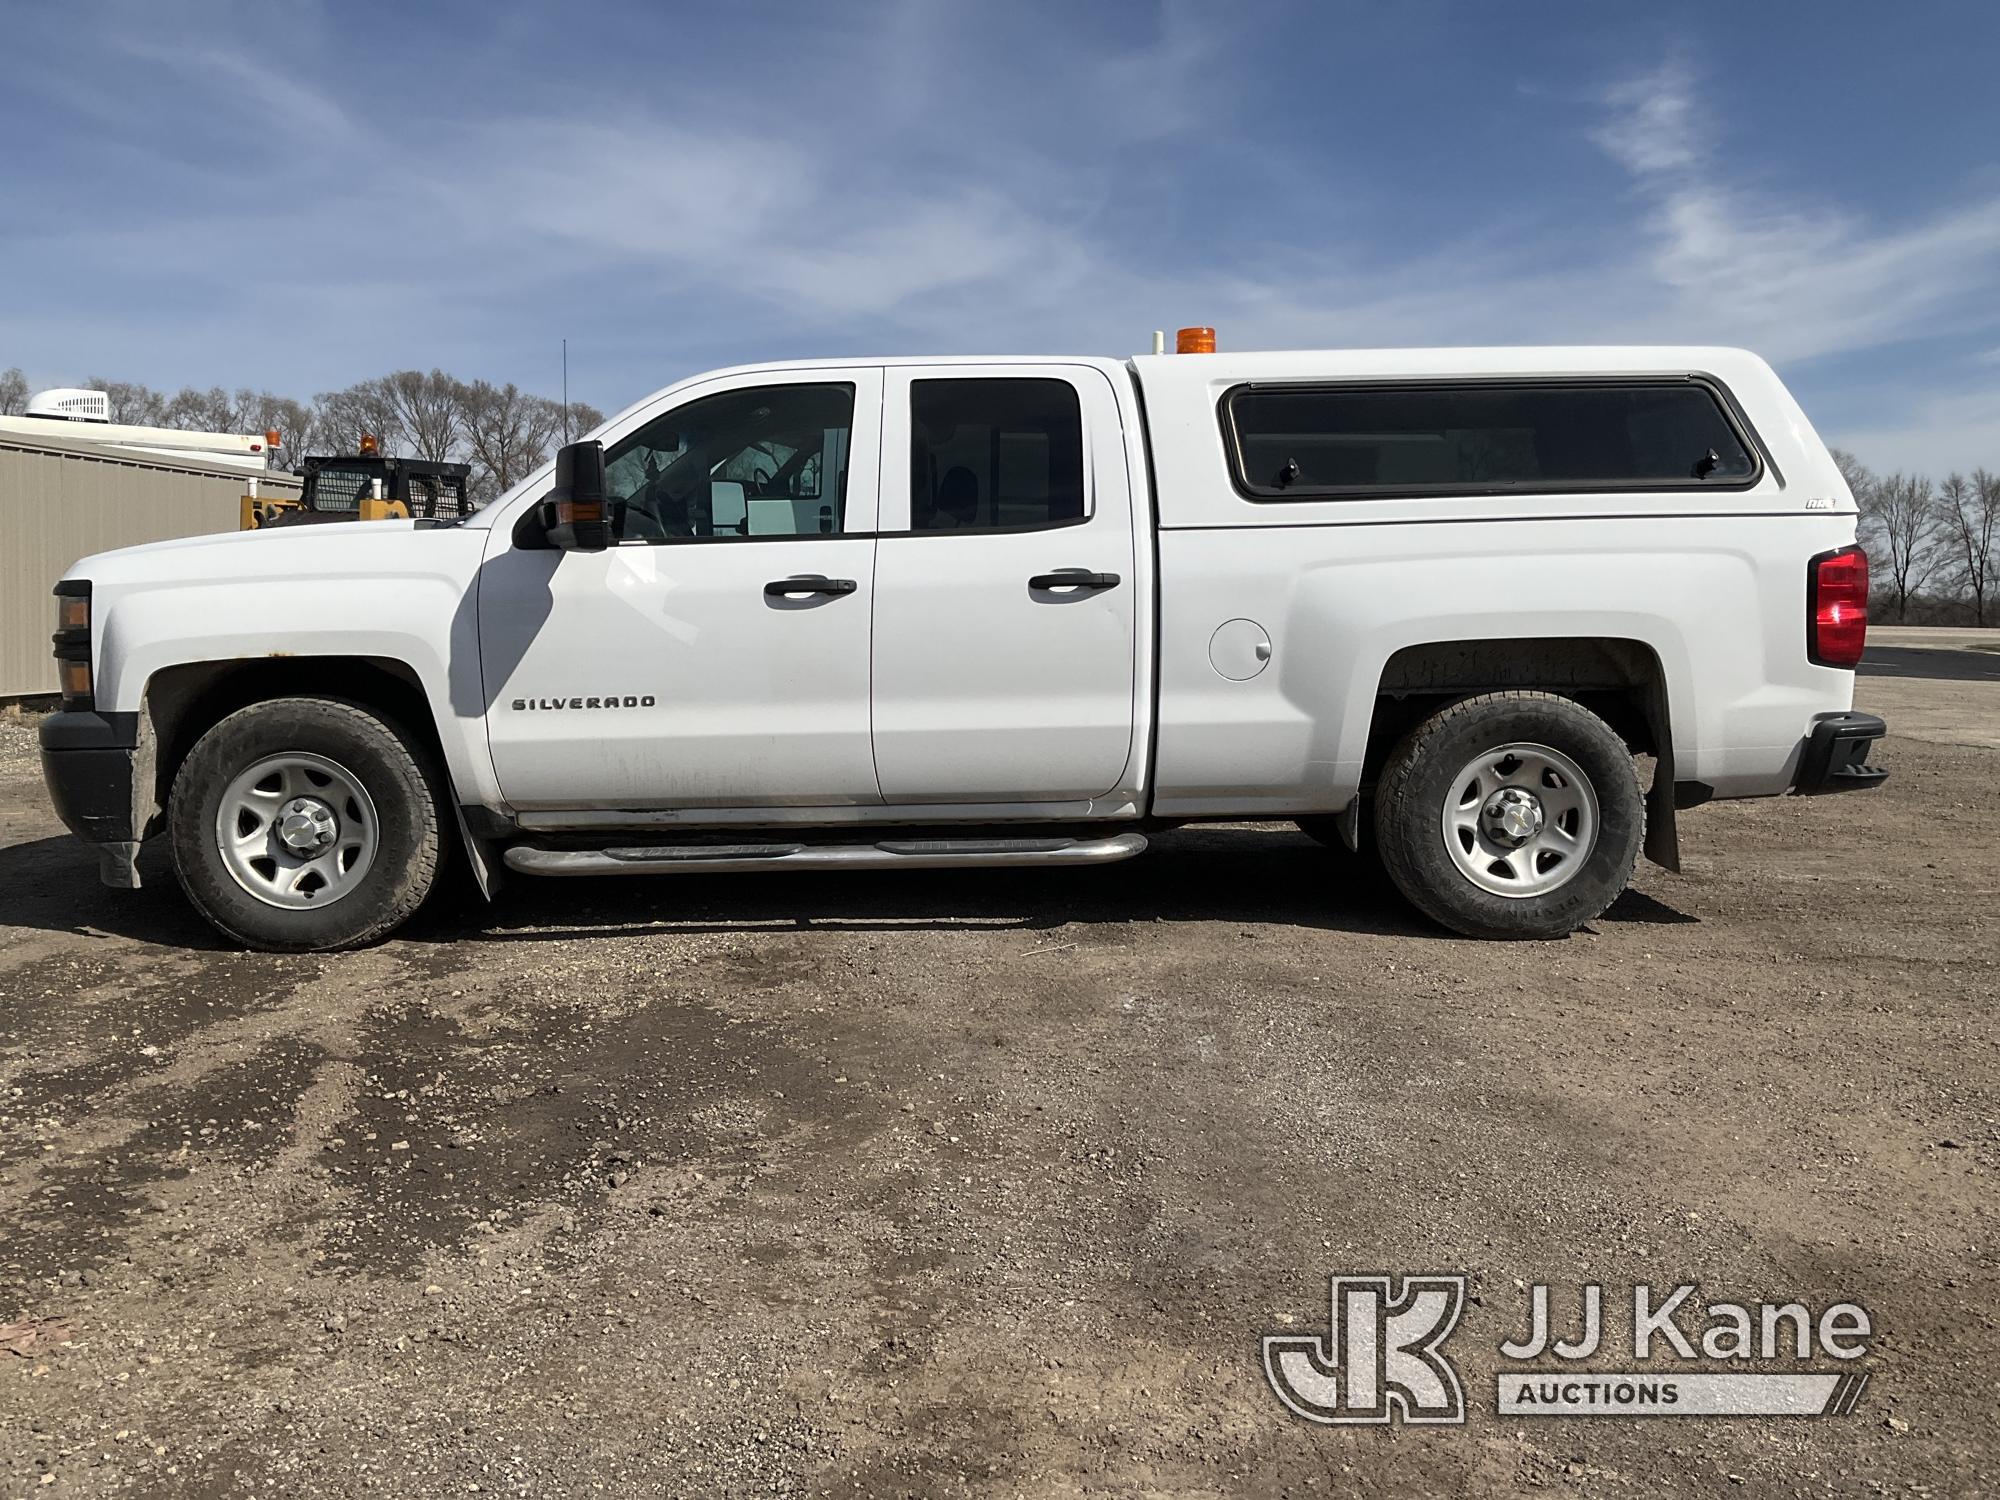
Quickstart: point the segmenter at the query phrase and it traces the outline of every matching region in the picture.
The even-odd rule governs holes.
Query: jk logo
[[[1278,1334],[1263,1339],[1264,1370],[1272,1389],[1290,1410],[1309,1421],[1330,1424],[1388,1423],[1398,1414],[1405,1423],[1462,1424],[1465,1419],[1464,1393],[1457,1369],[1438,1349],[1460,1318],[1465,1294],[1464,1275],[1404,1276],[1398,1296],[1389,1276],[1331,1276],[1330,1281],[1330,1324],[1327,1336]]]

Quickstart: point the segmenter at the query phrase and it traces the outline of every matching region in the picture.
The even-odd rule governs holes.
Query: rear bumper
[[[1792,789],[1803,796],[1874,787],[1884,782],[1889,771],[1869,763],[1870,749],[1887,733],[1885,721],[1873,715],[1851,712],[1827,715],[1817,720],[1803,747]]]

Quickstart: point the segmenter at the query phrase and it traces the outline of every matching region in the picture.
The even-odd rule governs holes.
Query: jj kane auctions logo
[[[1532,1286],[1523,1336],[1498,1344],[1501,1361],[1516,1364],[1553,1359],[1556,1368],[1507,1369],[1497,1375],[1495,1412],[1505,1416],[1813,1416],[1851,1413],[1869,1378],[1855,1369],[1776,1371],[1756,1366],[1779,1360],[1852,1362],[1866,1354],[1873,1331],[1867,1311],[1851,1301],[1830,1305],[1816,1318],[1802,1302],[1693,1305],[1696,1285],[1682,1284],[1663,1294],[1643,1283],[1632,1288],[1630,1338],[1634,1369],[1574,1369],[1601,1349],[1606,1326],[1604,1288],[1596,1283],[1580,1287],[1574,1337],[1556,1337],[1551,1318],[1549,1286]],[[1463,1424],[1467,1409],[1461,1373],[1442,1347],[1459,1323],[1467,1300],[1464,1274],[1387,1275],[1345,1274],[1330,1276],[1328,1333],[1274,1333],[1263,1338],[1264,1375],[1282,1404],[1307,1421],[1329,1424]],[[1680,1363],[1699,1360],[1732,1366],[1726,1370],[1683,1370]]]

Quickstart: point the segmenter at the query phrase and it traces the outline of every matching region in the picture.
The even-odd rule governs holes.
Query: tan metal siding
[[[58,437],[28,439],[0,434],[0,698],[55,693],[57,686],[50,637],[54,627],[53,584],[82,556],[139,543],[236,529],[240,502],[253,476],[183,461],[108,454],[83,440]],[[257,475],[259,493],[297,494],[300,482],[290,476]]]

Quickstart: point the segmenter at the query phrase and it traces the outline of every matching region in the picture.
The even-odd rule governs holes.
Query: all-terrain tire
[[[226,936],[248,947],[272,951],[322,951],[363,946],[384,938],[418,910],[435,883],[444,848],[436,779],[427,773],[427,756],[395,725],[359,705],[325,698],[293,697],[259,702],[227,716],[202,735],[178,770],[169,799],[168,831],[175,869],[184,891],[197,910]],[[364,789],[373,814],[371,857],[352,885],[323,905],[281,906],[259,897],[231,869],[217,825],[222,801],[232,783],[269,758],[311,756],[337,767]]]
[[[1545,939],[1564,936],[1600,915],[1628,885],[1644,835],[1644,801],[1632,755],[1617,734],[1599,717],[1568,698],[1541,692],[1508,690],[1460,700],[1417,724],[1393,749],[1377,783],[1374,829],[1384,868],[1411,904],[1442,925],[1467,936],[1500,939]],[[1546,747],[1580,770],[1594,799],[1593,835],[1559,885],[1537,894],[1501,894],[1476,882],[1446,841],[1447,802],[1458,800],[1461,775],[1478,756],[1513,745]]]

